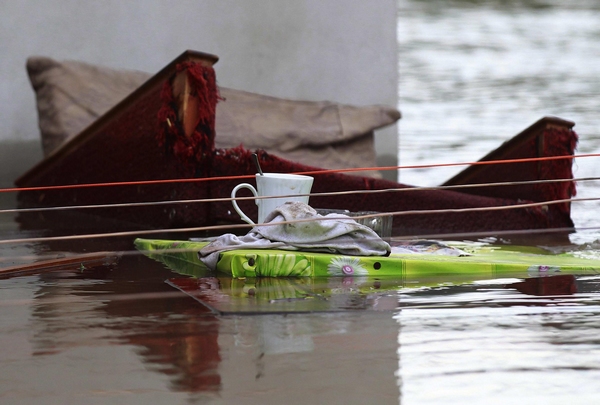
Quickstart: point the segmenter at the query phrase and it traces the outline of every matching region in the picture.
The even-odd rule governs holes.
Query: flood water
[[[600,147],[600,78],[600,58],[598,18],[600,14],[600,4],[595,1],[564,2],[547,0],[499,1],[401,1],[398,33],[400,54],[400,106],[403,116],[400,122],[400,165],[466,162],[477,160],[544,116],[556,116],[576,122],[574,129],[580,137],[577,154],[599,153]],[[453,176],[464,167],[451,167],[400,171],[401,181],[408,184],[436,185]],[[597,202],[576,202],[571,213],[578,228],[597,227]],[[573,176],[581,178],[598,176],[598,158],[575,159]],[[578,182],[578,198],[598,197],[598,182]],[[598,238],[598,230],[590,232],[580,232],[571,239],[576,243],[593,242]]]
[[[340,404],[587,404],[599,402],[600,308],[600,275],[577,276],[575,295],[536,296],[505,287],[518,279],[468,278],[379,280],[343,278],[297,281],[239,281],[202,274],[192,280],[133,250],[133,237],[71,241],[44,241],[14,244],[0,243],[0,268],[29,263],[75,252],[121,251],[118,259],[107,254],[98,260],[0,280],[0,403],[5,404],[123,403],[142,404],[317,403]],[[578,153],[600,153],[600,25],[600,4],[590,1],[571,6],[549,1],[400,1],[399,49],[400,53],[401,165],[475,161],[543,116],[554,115],[574,121],[580,138]],[[574,202],[571,210],[578,230],[562,250],[599,254],[598,201]],[[12,239],[51,235],[53,231],[36,229],[15,214],[0,214],[0,242]],[[461,168],[402,170],[401,182],[418,185],[439,185]],[[596,177],[598,158],[576,159],[575,177]],[[56,228],[92,232],[84,216],[56,224]],[[595,180],[578,183],[578,197],[600,197]],[[12,208],[13,200],[2,195],[3,208]],[[240,295],[253,289],[253,305]]]

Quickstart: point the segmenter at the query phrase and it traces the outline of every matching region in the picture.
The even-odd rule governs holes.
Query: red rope
[[[342,173],[362,171],[416,169],[446,167],[455,166],[504,164],[554,160],[584,158],[591,157],[600,157],[600,153],[595,153],[591,154],[573,155],[529,158],[487,161],[434,164],[376,167],[341,169],[327,169],[312,171],[296,172],[296,174],[313,175],[332,173]],[[0,192],[41,191],[67,189],[74,189],[98,187],[153,185],[159,184],[203,182],[210,181],[251,179],[255,175],[240,175],[238,176],[222,176],[202,178],[191,178],[175,179],[153,180],[118,182],[94,183],[51,186],[41,186],[16,188],[0,188]]]

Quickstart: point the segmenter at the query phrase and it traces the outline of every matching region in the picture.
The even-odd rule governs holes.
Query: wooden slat
[[[115,264],[118,260],[119,256],[118,252],[94,252],[96,253],[77,255],[77,256],[41,261],[25,265],[21,265],[4,268],[0,268],[0,278],[7,278],[12,277],[38,274],[51,271],[79,269],[83,267],[90,267]]]

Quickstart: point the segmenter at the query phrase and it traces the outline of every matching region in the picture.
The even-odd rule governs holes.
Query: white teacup
[[[258,223],[263,223],[267,215],[279,206],[289,201],[294,202],[302,202],[308,205],[310,191],[313,183],[313,177],[301,175],[274,173],[264,173],[263,175],[256,173],[256,180],[257,186],[256,190],[251,184],[243,183],[235,186],[231,194],[233,207],[240,216],[242,220],[250,224],[255,224],[239,207],[235,199],[237,191],[243,188],[249,189],[255,197],[272,197],[283,196],[279,198],[264,198],[256,199],[256,203],[258,207]]]

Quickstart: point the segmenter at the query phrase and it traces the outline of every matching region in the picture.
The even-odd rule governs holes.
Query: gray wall
[[[219,85],[282,97],[311,100],[328,100],[359,105],[374,104],[397,105],[398,68],[396,32],[396,0],[181,0],[175,1],[153,0],[101,0],[97,1],[65,0],[0,0],[0,141],[23,140],[36,141],[39,136],[34,99],[25,71],[25,60],[32,55],[43,55],[58,59],[72,59],[114,67],[155,72],[187,48],[216,54],[221,58],[216,67]],[[378,132],[375,139],[381,165],[395,165],[397,161],[398,135],[394,126]]]

